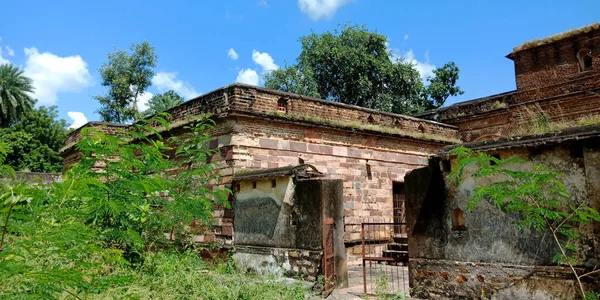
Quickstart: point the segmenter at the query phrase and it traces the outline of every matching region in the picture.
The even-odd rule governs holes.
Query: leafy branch
[[[475,153],[466,147],[459,147],[451,150],[450,155],[456,156],[457,165],[448,177],[455,186],[460,184],[468,167],[474,166],[471,176],[475,178],[490,177],[494,179],[493,183],[476,187],[472,196],[468,201],[467,209],[472,210],[482,201],[489,201],[498,209],[509,212],[519,212],[523,217],[516,223],[519,228],[533,228],[539,231],[549,230],[559,251],[553,258],[554,262],[567,265],[575,277],[582,297],[588,296],[581,281],[583,277],[589,276],[600,272],[596,268],[580,275],[575,267],[579,263],[576,257],[580,255],[580,250],[576,245],[582,237],[579,227],[583,224],[588,224],[593,221],[600,222],[600,215],[596,210],[582,202],[576,205],[569,204],[573,201],[564,184],[560,181],[562,174],[539,164],[533,164],[531,170],[522,171],[524,160],[518,158],[500,159],[483,152]]]

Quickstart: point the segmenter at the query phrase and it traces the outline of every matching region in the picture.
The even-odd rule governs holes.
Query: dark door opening
[[[398,224],[402,224],[406,223],[405,206],[405,187],[404,183],[394,182],[393,185],[393,213],[394,223]],[[394,226],[394,233],[397,235],[406,235],[406,226]]]

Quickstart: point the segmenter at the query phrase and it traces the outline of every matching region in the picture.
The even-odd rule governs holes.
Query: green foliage
[[[317,86],[311,69],[305,67],[301,70],[298,65],[286,66],[284,67],[265,74],[265,88],[274,89],[303,95],[311,97],[321,97],[317,90]]]
[[[441,106],[448,96],[460,94],[462,92],[456,85],[459,69],[451,62],[434,72],[439,78],[429,79],[429,87],[425,87],[419,73],[411,63],[396,57],[389,51],[387,38],[383,35],[360,26],[345,25],[339,30],[318,34],[314,33],[300,38],[302,50],[295,64],[265,75],[265,87],[277,89],[364,107],[399,113],[411,113]]]
[[[457,165],[448,177],[457,186],[463,178],[465,168],[472,165],[476,167],[476,171],[470,176],[477,178],[494,176],[494,182],[489,184],[476,187],[467,205],[468,210],[472,210],[482,201],[488,201],[500,210],[520,213],[522,217],[517,223],[518,228],[533,228],[539,231],[549,231],[553,236],[559,251],[553,258],[556,263],[569,266],[576,277],[583,297],[585,297],[585,292],[581,283],[580,278],[600,271],[595,269],[591,272],[580,275],[573,267],[579,263],[577,259],[579,251],[577,245],[582,236],[579,230],[582,224],[588,224],[593,221],[600,222],[600,213],[583,202],[577,204],[572,201],[570,195],[561,181],[562,174],[539,164],[533,164],[529,170],[521,170],[517,166],[525,161],[517,158],[499,159],[482,152],[476,153],[466,147],[459,147],[452,150],[449,154],[457,157]]]
[[[224,268],[220,265],[208,265],[202,262],[194,252],[190,251],[182,254],[174,253],[146,253],[144,257],[144,265],[137,269],[122,268],[114,272],[132,277],[132,283],[116,285],[96,295],[90,295],[87,299],[119,299],[123,298],[134,299],[205,299],[209,300],[236,299],[304,299],[309,289],[298,283],[291,284],[284,280],[278,281],[260,275],[244,274],[237,272],[224,273],[219,270]]]
[[[145,250],[193,248],[191,234],[187,227],[192,221],[207,227],[212,224],[213,205],[227,206],[228,190],[208,188],[218,179],[214,165],[208,162],[214,151],[206,149],[213,123],[205,116],[189,127],[189,137],[181,140],[173,139],[169,141],[174,147],[167,146],[156,130],[157,125],[168,126],[162,114],[151,120],[140,122],[115,137],[90,129],[82,130],[83,139],[76,145],[83,158],[63,175],[63,181],[49,185],[20,181],[12,168],[2,163],[8,152],[4,140],[0,140],[0,222],[1,230],[0,249],[0,298],[23,299],[87,298],[96,295],[106,299],[109,295],[145,295],[152,298],[159,282],[165,283],[163,276],[174,276],[169,284],[170,289],[187,280],[193,281],[197,298],[211,290],[203,285],[220,283],[221,279],[198,276],[198,257],[193,264],[190,257],[180,257],[174,254],[169,259],[185,265],[178,265],[162,260],[159,264],[151,260],[155,257]],[[178,298],[189,290],[185,284],[175,294],[164,285],[158,298]],[[252,288],[250,281],[237,295],[262,295],[261,287]],[[266,294],[288,295],[279,284]],[[241,280],[226,278],[232,287]],[[174,237],[169,241],[163,235],[168,232]],[[230,291],[215,289],[216,295]],[[175,157],[168,157],[165,152],[172,152]]]
[[[0,294],[1,298],[22,299],[54,299],[56,293],[64,292],[71,294],[96,290],[108,280],[114,280],[113,276],[101,276],[102,268],[120,261],[120,251],[104,247],[96,231],[81,223],[82,213],[80,199],[70,197],[74,181],[68,181],[47,186],[20,181],[10,167],[3,164],[0,170],[0,216],[2,231],[0,242],[0,275],[3,279],[0,283]]]
[[[173,90],[170,90],[162,94],[157,94],[152,96],[148,103],[148,109],[143,113],[147,116],[155,114],[159,112],[163,112],[179,104],[183,103],[184,99],[183,97],[179,95]]]
[[[146,40],[140,44],[133,44],[130,48],[130,52],[123,50],[118,50],[108,54],[108,62],[103,64],[99,71],[102,78],[102,86],[108,87],[108,94],[95,96],[95,99],[99,101],[101,106],[98,111],[103,121],[118,123],[125,123],[137,119],[138,111],[137,103],[142,95],[151,84],[151,80],[154,75],[154,69],[156,65],[157,58],[154,47],[150,45]]]
[[[0,67],[0,127],[7,127],[19,119],[32,108],[35,103],[34,99],[29,94],[34,92],[33,82],[31,79],[23,75],[23,71],[19,68],[10,64],[2,64]]]
[[[74,196],[86,200],[85,211],[85,220],[94,228],[100,230],[106,242],[112,247],[123,250],[128,260],[137,262],[142,251],[164,246],[167,242],[164,233],[170,231],[173,241],[184,244],[192,243],[191,237],[185,227],[194,221],[206,226],[210,225],[212,218],[213,204],[228,206],[227,199],[228,189],[209,189],[218,178],[214,163],[207,162],[215,150],[205,149],[210,139],[208,132],[213,128],[213,123],[205,116],[191,126],[186,127],[191,133],[183,139],[172,138],[170,144],[178,145],[176,149],[167,145],[152,124],[168,125],[162,114],[150,120],[143,120],[116,135],[108,135],[90,128],[83,128],[82,134],[85,138],[76,145],[82,156],[80,162],[74,165],[65,176],[69,178],[77,178],[78,191]],[[165,152],[174,152],[174,157],[168,157]],[[96,172],[89,172],[95,169],[102,169]]]
[[[59,172],[62,168],[62,158],[59,154],[60,148],[64,146],[68,130],[66,128],[66,121],[62,119],[57,119],[58,115],[56,106],[46,107],[42,106],[28,111],[21,118],[21,119],[8,128],[0,128],[0,139],[4,140],[6,144],[7,156],[5,162],[16,170],[22,171],[43,172]]]
[[[424,90],[424,94],[423,96],[429,99],[426,109],[430,109],[440,107],[444,105],[446,99],[450,96],[462,95],[464,92],[456,84],[459,77],[459,69],[454,62],[448,62],[444,66],[433,71],[434,77],[426,79],[429,83],[427,87]]]

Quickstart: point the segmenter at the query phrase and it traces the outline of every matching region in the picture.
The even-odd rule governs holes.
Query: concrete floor
[[[386,280],[381,276],[385,273],[387,276],[387,287],[385,291],[390,294],[395,294],[399,291],[404,291],[408,297],[408,268],[401,266],[387,266],[372,264],[371,267],[371,271],[369,274],[369,267],[367,264],[367,275],[368,289],[370,293],[375,293],[375,288],[377,288],[377,279],[380,283]],[[364,291],[363,271],[362,266],[348,266],[349,278],[349,284],[348,288],[339,289],[335,289],[327,299],[339,300],[354,299],[376,299],[376,296],[365,296]],[[310,299],[319,299],[318,297]]]

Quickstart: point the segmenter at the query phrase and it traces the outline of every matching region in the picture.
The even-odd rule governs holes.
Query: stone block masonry
[[[211,133],[214,139],[209,146],[220,151],[212,158],[223,176],[214,187],[231,187],[231,182],[236,173],[245,169],[265,169],[305,163],[314,165],[329,179],[343,179],[344,217],[344,240],[347,244],[350,264],[359,262],[355,247],[360,241],[360,223],[365,222],[391,221],[393,215],[392,182],[402,182],[405,172],[424,165],[429,155],[436,153],[444,146],[457,141],[457,131],[454,126],[317,99],[240,84],[236,84],[222,88],[186,102],[169,110],[172,118],[169,130],[162,129],[163,136],[184,135],[188,132],[183,127],[205,113],[211,113],[217,125]],[[235,238],[233,211],[218,207],[214,212],[215,226],[212,231],[198,237],[198,241],[216,241],[229,246]],[[81,138],[77,129],[69,137],[69,145],[62,152],[66,167],[79,159],[73,144]],[[126,128],[121,125],[99,124],[108,133]],[[95,122],[85,126],[96,126]],[[234,208],[235,201],[231,199]]]

